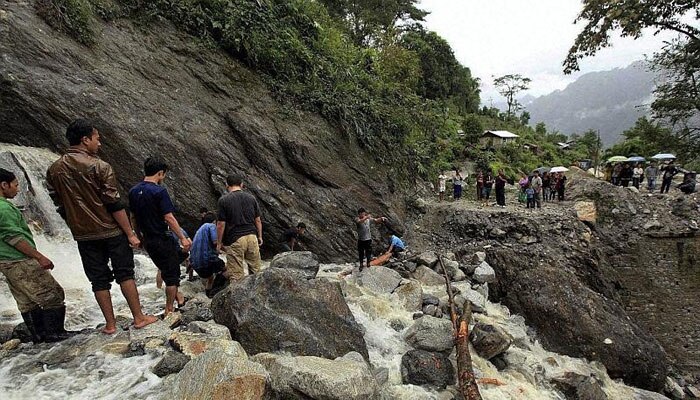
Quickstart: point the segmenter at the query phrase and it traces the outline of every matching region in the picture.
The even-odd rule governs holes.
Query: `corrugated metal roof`
[[[501,138],[515,138],[519,137],[519,136],[515,134],[508,131],[502,130],[488,130],[484,132],[484,135],[489,134],[491,134]]]

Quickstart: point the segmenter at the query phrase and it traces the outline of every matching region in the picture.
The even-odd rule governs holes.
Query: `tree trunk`
[[[458,389],[465,400],[481,400],[482,398],[473,372],[471,356],[469,350],[469,324],[471,317],[471,305],[469,301],[465,301],[464,307],[462,315],[458,317],[454,301],[454,297],[450,283],[449,277],[443,263],[441,255],[437,257],[444,276],[449,300],[450,312],[456,349],[457,361],[458,383]]]

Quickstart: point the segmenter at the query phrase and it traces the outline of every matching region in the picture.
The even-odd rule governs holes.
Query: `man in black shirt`
[[[132,188],[129,193],[129,200],[135,222],[135,227],[142,235],[147,253],[161,273],[162,278],[166,285],[166,295],[165,316],[173,311],[173,304],[177,297],[180,280],[180,250],[177,243],[171,238],[170,232],[177,236],[183,251],[188,252],[191,246],[191,240],[186,237],[173,214],[175,209],[167,190],[161,184],[165,178],[168,167],[164,162],[156,158],[149,157],[144,164],[144,180]]]
[[[261,261],[259,247],[263,245],[261,216],[258,204],[254,196],[243,191],[243,184],[241,175],[234,174],[227,177],[227,193],[218,200],[217,235],[217,252],[225,251],[227,260],[224,274],[229,280],[238,281],[245,277],[244,262],[248,265],[249,273],[258,273],[261,269]]]
[[[284,240],[282,244],[281,243],[282,252],[286,252],[290,251],[299,250],[299,240],[303,235],[307,225],[301,222],[294,228],[290,228],[285,231],[284,236]]]

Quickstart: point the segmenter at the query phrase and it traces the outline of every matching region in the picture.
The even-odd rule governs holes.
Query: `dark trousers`
[[[455,185],[454,188],[454,199],[457,200],[461,198],[462,192],[462,186],[460,185]]]
[[[669,190],[672,182],[672,178],[664,178],[662,181],[662,183],[660,191],[662,193],[668,193]]]
[[[477,185],[477,200],[482,200],[484,196],[483,187],[483,185]]]
[[[535,208],[535,202],[534,197],[528,197],[527,199],[526,208]]]
[[[134,265],[133,252],[125,235],[122,234],[115,237],[97,240],[81,241],[77,242],[78,249],[86,276],[91,283],[93,292],[107,290],[111,288],[111,282],[116,280],[118,284],[128,280],[134,279]]]
[[[505,206],[505,189],[503,188],[496,187],[496,200],[498,205]]]
[[[632,182],[634,187],[638,189],[639,189],[640,185],[640,178],[633,178]]]
[[[557,189],[558,199],[559,201],[563,201],[564,199],[564,193],[565,189],[562,187]]]
[[[368,266],[370,265],[372,249],[372,240],[358,240],[358,247],[359,261],[361,266],[366,258],[366,265]]]

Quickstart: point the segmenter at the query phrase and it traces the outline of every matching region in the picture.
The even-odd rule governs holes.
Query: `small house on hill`
[[[500,130],[486,130],[482,135],[480,139],[480,144],[485,147],[490,147],[497,148],[502,146],[507,143],[514,141],[519,136],[515,134],[508,131]]]

